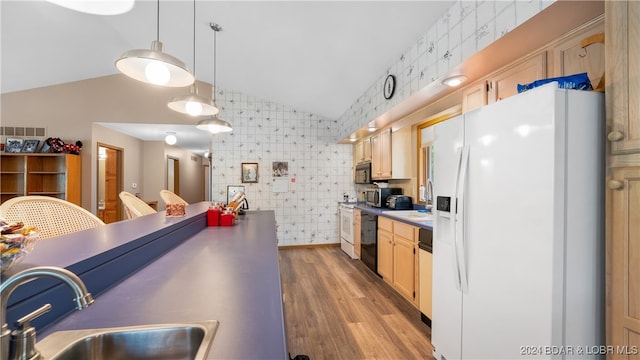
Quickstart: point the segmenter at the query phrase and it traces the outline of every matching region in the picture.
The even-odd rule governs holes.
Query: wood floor
[[[320,359],[433,359],[430,341],[430,328],[420,321],[420,312],[371,271],[360,261],[351,259],[337,247],[280,250],[280,269],[285,299],[284,306],[288,347],[291,355],[306,354],[313,360]]]

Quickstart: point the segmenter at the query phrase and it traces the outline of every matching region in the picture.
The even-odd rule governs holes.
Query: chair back
[[[70,202],[53,197],[45,196],[21,196],[19,197],[11,198],[0,205],[0,216],[12,222],[22,221],[27,226],[35,226],[39,234],[39,238],[44,239],[65,234],[105,225],[105,223],[96,216],[83,208]]]
[[[129,219],[135,218],[141,216],[157,213],[157,211],[155,210],[143,200],[128,192],[123,191],[118,195],[123,202],[126,216]]]
[[[167,204],[179,204],[190,205],[186,201],[179,196],[172,192],[168,190],[161,190],[160,192],[160,196],[164,203]]]

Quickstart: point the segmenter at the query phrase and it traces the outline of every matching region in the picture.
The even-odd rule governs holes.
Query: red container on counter
[[[221,225],[224,226],[232,226],[234,221],[234,214],[232,213],[225,213],[221,215]]]
[[[209,209],[207,213],[207,222],[208,226],[219,226],[220,224],[220,217],[221,213],[219,209]]]

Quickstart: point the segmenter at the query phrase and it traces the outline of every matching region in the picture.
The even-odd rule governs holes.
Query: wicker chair
[[[130,219],[146,215],[157,213],[158,212],[141,199],[130,193],[123,190],[119,195],[124,205],[125,213],[127,218]]]
[[[186,201],[179,196],[172,192],[168,190],[161,190],[160,192],[160,196],[164,203],[167,204],[179,204],[190,205]]]
[[[45,239],[65,234],[105,225],[103,221],[85,209],[67,201],[52,197],[46,196],[22,196],[9,199],[0,205],[0,216],[12,222],[22,221],[27,226],[34,226],[38,230],[40,239]]]

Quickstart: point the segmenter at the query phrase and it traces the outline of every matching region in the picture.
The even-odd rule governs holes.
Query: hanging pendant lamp
[[[194,84],[195,78],[186,65],[180,60],[170,55],[163,52],[163,45],[159,40],[159,0],[157,0],[157,37],[152,43],[151,50],[143,49],[136,49],[125,52],[115,63],[118,70],[127,76],[139,81],[151,84],[169,87],[184,87]]]
[[[213,134],[231,132],[233,129],[231,125],[227,122],[218,118],[217,115],[215,115],[208,118],[201,120],[196,124],[196,128],[203,130],[208,131]],[[221,31],[222,29],[218,24],[211,22],[210,26],[214,33],[213,45],[214,47],[213,72],[213,80],[212,99],[215,107],[215,94],[216,88],[215,84],[216,78],[216,58],[217,54],[216,47],[216,38],[217,32]]]
[[[176,97],[166,105],[171,109],[177,112],[193,116],[203,116],[214,115],[218,113],[219,109],[215,107],[213,101],[198,95],[197,85],[194,83],[190,88],[190,94]],[[194,77],[196,70],[196,1],[194,0],[193,9],[193,71]]]

